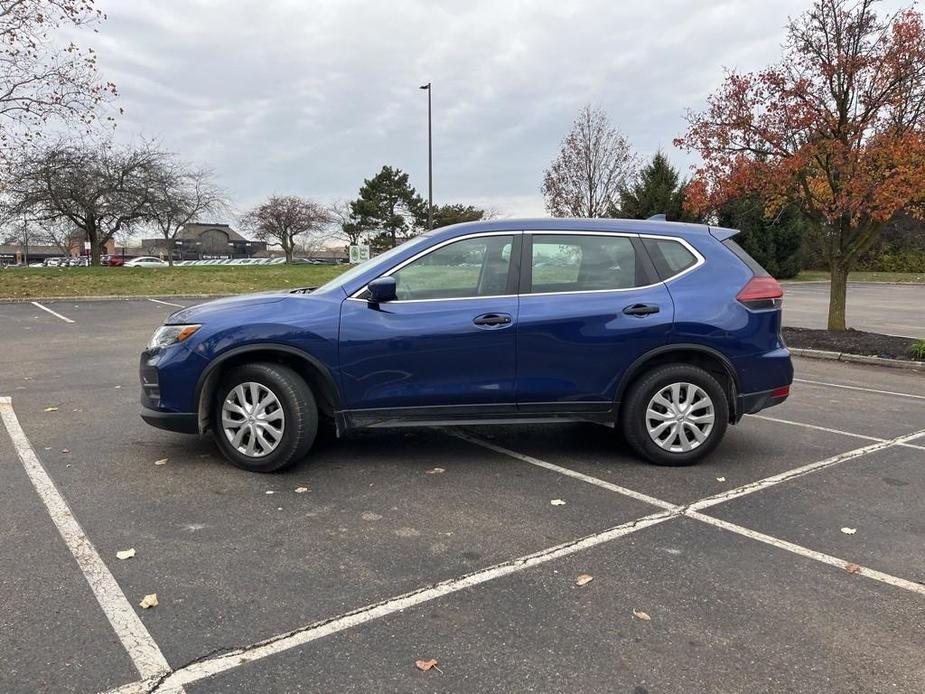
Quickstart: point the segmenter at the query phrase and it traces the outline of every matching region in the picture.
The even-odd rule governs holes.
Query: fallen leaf
[[[144,595],[144,597],[138,605],[143,609],[148,609],[156,606],[159,604],[156,593]]]
[[[633,612],[634,617],[643,621],[649,621],[652,619],[646,612],[634,609]]]
[[[845,534],[852,535],[856,533],[856,528],[845,527],[841,527],[841,532]]]
[[[133,547],[129,549],[115,552],[117,559],[124,560],[132,558],[136,555],[136,551]]]
[[[861,567],[857,564],[853,563],[847,563],[844,568],[848,573],[853,574],[859,573],[861,571]]]
[[[69,452],[71,451],[67,448],[63,448],[61,452],[65,454],[71,453]]]
[[[436,467],[432,469],[425,471],[425,474],[431,474],[431,475],[444,473],[445,469],[440,467]]]
[[[560,499],[554,499],[550,501],[551,506],[552,505],[557,506],[565,505],[567,501]]]
[[[268,490],[264,493],[267,495],[271,495],[275,493],[275,491],[273,490]]]
[[[299,494],[304,493],[310,491],[308,487],[296,487],[294,491]]]
[[[117,385],[116,384],[115,389],[121,389],[121,385]]]
[[[594,577],[588,574],[580,574],[577,578],[575,582],[576,586],[583,586],[592,581]]]
[[[160,466],[165,465],[167,464],[169,459],[168,458],[164,458],[162,459],[156,460],[153,465]]]
[[[439,672],[443,672],[438,666],[438,661],[435,659],[431,659],[429,660],[419,660],[415,661],[415,666],[421,671],[425,672],[435,668]]]
[[[56,406],[47,406],[49,407],[45,407],[43,411],[46,412],[54,412],[58,411],[59,408]]]
[[[723,476],[719,477],[716,477],[716,481],[721,482],[725,482],[726,480],[727,479]]]

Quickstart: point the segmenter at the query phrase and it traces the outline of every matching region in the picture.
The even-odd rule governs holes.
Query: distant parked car
[[[125,257],[120,255],[103,255],[100,259],[100,264],[103,266],[117,267],[125,265]]]
[[[168,263],[155,257],[138,257],[124,263],[124,267],[136,267],[151,268],[168,267]]]
[[[67,258],[59,257],[55,257],[51,258],[47,258],[44,262],[46,267],[58,267],[63,266],[63,263],[66,262]]]

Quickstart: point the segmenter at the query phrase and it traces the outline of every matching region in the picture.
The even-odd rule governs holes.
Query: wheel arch
[[[730,422],[734,423],[740,419],[741,415],[738,411],[738,400],[737,396],[740,391],[740,384],[737,372],[731,361],[719,351],[704,345],[693,343],[678,343],[661,346],[648,352],[636,359],[625,372],[617,388],[614,400],[614,412],[619,412],[620,405],[628,391],[639,378],[653,367],[665,364],[682,363],[697,366],[718,377],[726,392],[729,404]]]
[[[330,417],[339,409],[340,394],[335,381],[327,367],[315,357],[297,348],[275,343],[254,343],[226,351],[213,359],[200,376],[196,385],[194,405],[198,415],[198,427],[201,434],[209,428],[214,395],[223,374],[235,367],[246,363],[265,362],[278,363],[292,368],[305,380],[315,397],[320,413]]]

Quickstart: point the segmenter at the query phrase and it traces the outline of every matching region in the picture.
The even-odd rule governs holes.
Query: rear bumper
[[[164,412],[145,407],[142,407],[140,415],[143,420],[148,424],[157,428],[178,433],[191,434],[198,434],[198,417],[196,413],[182,413]]]
[[[762,410],[779,404],[785,401],[789,396],[789,386],[754,393],[740,394],[737,396],[735,421],[739,421],[745,414],[754,414]]]

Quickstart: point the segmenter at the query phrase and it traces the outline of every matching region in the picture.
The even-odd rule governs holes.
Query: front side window
[[[466,239],[446,245],[414,261],[392,274],[396,281],[397,300],[445,299],[502,295],[507,293],[513,236],[501,235]]]
[[[636,287],[645,283],[639,272],[635,250],[630,238],[618,236],[598,235],[537,235],[532,240],[532,270],[531,293],[610,290]]]

